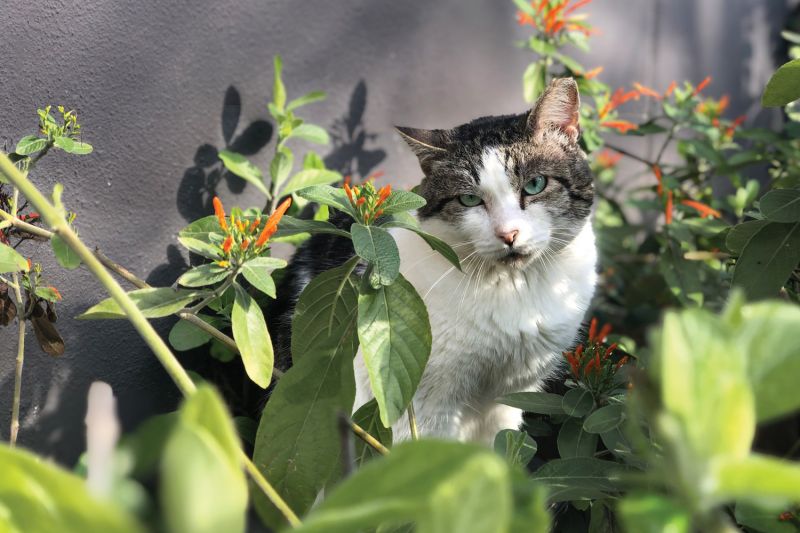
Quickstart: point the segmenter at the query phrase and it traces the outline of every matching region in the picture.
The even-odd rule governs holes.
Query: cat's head
[[[577,85],[572,78],[555,79],[530,112],[519,115],[481,118],[449,130],[397,129],[418,157],[425,176],[418,190],[428,203],[417,212],[423,226],[447,240],[463,257],[472,252],[478,257],[513,268],[523,268],[539,258],[544,258],[568,245],[586,224],[593,203],[593,180],[586,157],[578,145],[579,129],[579,97]]]

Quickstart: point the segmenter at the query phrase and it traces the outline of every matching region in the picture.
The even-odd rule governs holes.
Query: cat
[[[415,214],[422,228],[449,243],[460,257],[463,272],[457,270],[411,231],[391,230],[400,250],[402,274],[412,283],[428,307],[433,339],[429,361],[413,400],[420,436],[491,443],[500,429],[517,429],[523,420],[521,410],[495,402],[499,396],[512,392],[541,390],[543,383],[561,367],[562,352],[573,345],[595,289],[597,256],[590,216],[594,199],[593,178],[585,155],[579,145],[579,93],[574,79],[564,77],[551,83],[529,113],[481,118],[449,130],[426,130],[402,127],[396,128],[417,157],[424,176],[417,192],[428,202]],[[279,365],[289,366],[290,325],[293,306],[306,284],[321,272],[340,265],[355,254],[350,240],[328,235],[314,235],[296,252],[283,284],[284,299],[276,303],[278,317],[271,323]],[[356,409],[372,397],[367,373],[360,353],[355,358]],[[409,419],[403,416],[393,427],[395,441],[410,439]]]

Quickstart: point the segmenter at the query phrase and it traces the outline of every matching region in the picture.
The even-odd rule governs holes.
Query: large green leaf
[[[767,84],[761,102],[764,107],[776,107],[786,105],[800,98],[800,59],[795,59],[783,65],[775,72]]]
[[[360,407],[353,415],[352,420],[387,448],[391,447],[393,438],[392,429],[384,426],[380,420],[380,410],[374,398]],[[356,460],[359,465],[363,465],[366,461],[382,455],[360,439],[355,439],[356,456]]]
[[[772,221],[785,223],[800,222],[800,189],[775,189],[765,194],[760,201],[760,209],[766,218]]]
[[[173,429],[166,444],[161,469],[161,499],[168,530],[175,533],[189,532],[208,533],[223,531],[244,532],[248,497],[247,486],[240,460],[240,444],[231,418],[218,394],[211,387],[204,386],[188,399],[181,409],[178,422]]]
[[[25,257],[24,257],[11,247],[0,242],[0,273],[18,272],[22,271],[26,272],[29,270],[28,263]]]
[[[563,397],[557,394],[541,392],[522,392],[508,394],[497,399],[497,402],[530,412],[549,415],[558,414],[565,414],[562,405]]]
[[[69,270],[72,270],[80,266],[81,260],[77,253],[57,234],[53,234],[51,238],[51,245],[56,259],[61,266]]]
[[[256,257],[244,263],[241,269],[243,275],[247,281],[257,289],[266,294],[272,298],[276,298],[276,292],[275,283],[272,277],[272,272],[277,269],[283,268],[288,264],[285,260],[277,258],[267,257]]]
[[[583,428],[586,432],[599,434],[608,432],[620,426],[625,419],[625,406],[622,404],[612,404],[600,408],[589,415],[585,420],[583,424]]]
[[[397,245],[393,237],[385,230],[381,228],[354,223],[350,229],[354,247],[356,254],[368,262],[372,268],[369,281],[374,288],[382,285],[390,285],[398,278],[400,266],[400,257]]]
[[[509,468],[502,459],[484,448],[450,442],[420,441],[397,446],[388,458],[372,461],[340,485],[310,514],[296,531],[300,533],[350,533],[375,527],[381,524],[395,525],[414,521],[417,533],[457,532],[462,533],[495,533],[509,530],[512,511]]]
[[[41,151],[46,147],[49,141],[45,138],[40,138],[34,135],[28,135],[19,140],[15,148],[15,153],[25,156]]]
[[[216,217],[212,215],[196,220],[181,230],[178,235],[178,240],[190,251],[210,259],[220,259],[222,253],[220,245],[224,238],[218,221]]]
[[[727,458],[718,460],[713,463],[714,474],[718,496],[723,498],[754,502],[782,500],[787,503],[800,501],[800,466],[795,462],[774,457],[753,454],[745,458]]]
[[[16,533],[44,533],[48,532],[81,533],[132,532],[141,533],[145,530],[130,516],[109,501],[95,499],[89,494],[84,480],[22,449],[13,449],[2,443],[0,450],[0,530]]]
[[[584,457],[593,457],[597,447],[598,435],[587,432],[583,430],[583,420],[575,418],[568,418],[562,425],[557,440],[557,447],[561,458]]]
[[[548,501],[554,502],[587,499],[603,498],[620,490],[620,477],[625,471],[625,467],[615,462],[585,457],[551,460],[533,474],[534,479],[542,483],[550,489]]]
[[[318,493],[337,473],[340,454],[339,414],[352,412],[355,393],[353,359],[358,347],[356,333],[357,295],[349,264],[317,276],[305,289],[299,299],[293,324],[293,366],[278,382],[261,417],[254,450],[254,461],[295,512],[302,514],[310,508]],[[283,516],[261,496],[255,499],[257,510],[266,523],[274,527],[283,523]]]
[[[210,341],[212,336],[186,320],[180,320],[174,324],[170,332],[168,338],[170,345],[176,350],[181,351],[185,351],[193,349],[203,345]],[[216,327],[220,325],[218,319],[198,314],[198,318]]]
[[[381,227],[387,228],[392,227],[400,228],[415,232],[419,236],[434,250],[438,252],[452,264],[461,271],[460,261],[458,256],[452,248],[444,241],[424,231],[418,226],[413,218],[404,220],[400,219],[395,216],[386,223],[381,224]]]
[[[403,276],[399,275],[394,284],[363,292],[359,295],[358,308],[358,334],[372,389],[381,411],[381,420],[386,427],[391,426],[404,412],[412,398],[421,378],[431,350],[431,333],[427,310],[423,301],[414,288]]]
[[[749,299],[757,299],[777,296],[780,289],[800,262],[800,222],[786,224],[776,223],[765,225],[754,234],[747,243],[741,253],[734,269],[733,284],[743,288]]]
[[[318,185],[330,184],[342,180],[341,174],[335,171],[324,169],[303,169],[296,174],[289,180],[281,194],[287,195],[308,187]]]
[[[737,254],[741,252],[752,237],[761,229],[766,225],[771,223],[767,220],[752,220],[736,225],[731,229],[726,238],[726,245],[729,250]]]
[[[269,192],[263,180],[263,176],[260,170],[246,158],[242,155],[228,150],[220,150],[218,155],[227,170],[237,176],[254,185],[260,191],[269,197]]]
[[[305,123],[293,128],[288,138],[299,138],[313,143],[325,145],[329,143],[329,136],[323,128],[312,124]]]
[[[349,232],[338,228],[329,222],[321,220],[310,220],[300,219],[285,215],[281,220],[278,228],[272,240],[279,238],[297,235],[304,233],[322,233],[335,235],[350,238]]]
[[[166,287],[158,288],[144,288],[128,292],[128,295],[147,318],[159,318],[171,315],[179,311],[192,302],[204,296],[203,292],[174,289]],[[76,318],[81,319],[117,319],[126,318],[126,314],[112,298],[108,298],[88,309]]]
[[[410,191],[405,191],[399,190],[391,193],[385,201],[380,207],[384,214],[387,215],[414,210],[423,207],[427,203],[424,198]]]
[[[201,287],[217,283],[226,278],[229,274],[229,270],[214,263],[206,263],[192,268],[179,277],[177,281],[180,285],[187,287]]]
[[[354,218],[356,214],[343,189],[331,187],[330,185],[315,185],[297,191],[297,195],[310,201],[329,206],[348,214]]]
[[[569,390],[565,394],[562,400],[562,407],[565,413],[571,417],[582,417],[588,414],[592,409],[594,405],[594,401],[592,393],[586,389],[578,387]]]
[[[234,284],[235,292],[235,298],[231,316],[233,336],[239,349],[246,372],[252,381],[262,388],[266,388],[271,381],[274,362],[274,356],[272,343],[262,311],[254,298],[248,294],[246,290],[238,284]]]

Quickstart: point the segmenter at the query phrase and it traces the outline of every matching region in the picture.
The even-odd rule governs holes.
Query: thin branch
[[[18,335],[18,341],[17,354],[15,362],[14,393],[13,391],[12,410],[10,432],[10,446],[15,448],[20,426],[19,419],[21,401],[21,394],[22,374],[24,361],[26,322],[27,316],[25,305],[22,299],[21,286],[21,282],[18,273],[14,272],[12,276],[17,309]],[[19,190],[15,187],[13,192],[12,209],[11,217],[16,218],[19,196]]]
[[[416,418],[412,400],[409,404],[407,411],[410,432],[412,440],[419,440]]]
[[[355,435],[382,455],[389,455],[390,451],[382,444],[370,434],[361,427],[350,419],[350,425]]]
[[[643,163],[651,167],[656,163],[617,146],[606,143],[606,147],[621,154],[625,156]]]

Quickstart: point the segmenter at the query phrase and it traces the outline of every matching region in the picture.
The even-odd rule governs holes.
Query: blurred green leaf
[[[128,295],[147,318],[159,318],[171,315],[179,311],[192,302],[204,296],[203,292],[169,288],[168,287],[138,289],[128,292]],[[112,298],[108,298],[88,309],[76,318],[81,319],[121,319],[127,316],[124,312]]]
[[[543,63],[537,61],[528,65],[523,76],[523,93],[525,101],[529,103],[535,102],[539,96],[543,93],[546,87],[546,82],[547,72]]]
[[[21,272],[27,272],[29,269],[27,260],[13,248],[0,242],[0,273]]]
[[[504,429],[497,433],[494,440],[494,450],[508,461],[510,464],[525,467],[531,460],[534,456],[537,450],[537,442],[525,432],[511,429]]]
[[[746,502],[738,502],[735,507],[735,517],[738,524],[745,526],[759,533],[797,533],[797,526],[791,522],[785,521],[778,519],[782,512],[786,511],[786,506],[783,504],[776,505],[772,503],[765,505],[760,501],[758,505]]]
[[[233,336],[239,349],[246,372],[252,381],[262,388],[266,389],[271,380],[274,361],[273,347],[269,332],[262,312],[257,302],[239,284],[234,284],[235,298],[231,318]]]
[[[305,123],[307,124],[302,124],[292,130],[290,134],[287,138],[299,138],[314,143],[324,145],[329,144],[330,141],[328,133],[322,128],[318,126]]]
[[[713,463],[714,475],[716,482],[716,491],[720,497],[758,503],[758,502],[781,501],[788,504],[800,501],[800,465],[791,461],[755,454],[745,458],[733,458],[719,459]]]
[[[761,229],[766,225],[771,223],[767,220],[754,220],[739,224],[733,227],[726,238],[726,245],[729,250],[735,253],[741,253],[749,240]]]
[[[319,101],[326,99],[326,93],[322,91],[312,91],[304,95],[289,102],[285,109],[288,111],[292,111],[300,107]]]
[[[788,224],[774,223],[765,225],[756,231],[744,247],[736,264],[733,277],[733,285],[742,287],[749,299],[758,299],[776,296],[783,285],[800,262],[800,222]]]
[[[760,210],[770,221],[787,223],[796,222],[800,222],[800,190],[796,189],[776,189],[766,193],[760,200]]]
[[[530,412],[549,415],[558,414],[565,414],[562,405],[563,397],[557,394],[541,392],[522,392],[518,393],[507,394],[497,399],[498,402]]]
[[[586,457],[575,457],[566,459],[558,459],[550,461],[537,470],[533,475],[535,479],[549,488],[548,501],[553,502],[602,498],[620,491],[620,475],[626,471],[625,467],[615,462]]]
[[[764,107],[776,107],[786,105],[800,98],[800,59],[795,59],[784,64],[774,73],[768,82],[762,97],[761,102]]]
[[[688,533],[693,531],[690,512],[671,500],[659,495],[639,494],[623,498],[617,507],[626,531],[640,533]]]

